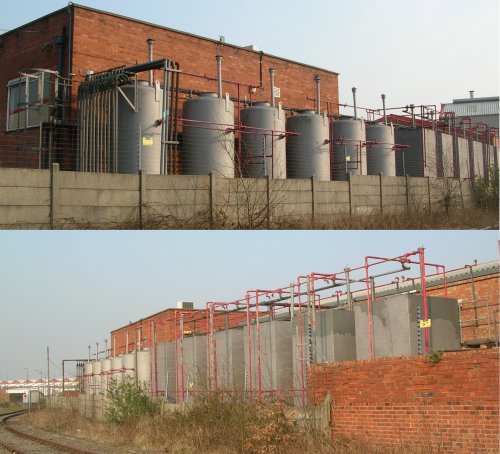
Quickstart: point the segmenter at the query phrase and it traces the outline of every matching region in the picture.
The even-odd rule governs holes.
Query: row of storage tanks
[[[367,303],[359,303],[351,310],[327,309],[302,314],[302,322],[297,314],[293,317],[259,318],[259,327],[253,321],[252,325],[218,331],[213,338],[206,335],[196,335],[157,345],[153,351],[144,350],[129,354],[88,363],[85,367],[85,390],[89,393],[104,393],[111,378],[121,379],[125,375],[134,376],[136,369],[138,379],[149,384],[152,395],[161,395],[171,402],[182,402],[198,395],[205,395],[208,390],[260,392],[264,395],[277,390],[300,404],[300,391],[306,388],[307,364],[370,359]],[[425,335],[419,324],[424,314],[422,297],[418,295],[400,294],[375,302],[372,307],[373,331],[373,352],[375,358],[406,356],[425,354]],[[429,344],[430,350],[450,351],[460,349],[460,327],[458,303],[455,299],[428,297],[429,317],[432,321]]]
[[[332,122],[324,115],[311,110],[304,110],[287,118],[281,105],[275,106],[268,102],[259,102],[240,110],[242,166],[245,177],[260,178],[268,176],[278,179],[292,178],[307,179],[314,175],[319,181],[346,180],[346,172],[356,175],[375,175],[396,176],[396,167],[394,147],[394,130],[392,126],[380,124],[366,125],[362,119],[342,119]],[[185,101],[183,107],[182,140],[180,146],[181,173],[188,175],[206,175],[213,171],[226,178],[234,178],[238,152],[235,145],[235,106],[228,96],[222,97],[215,93],[205,93]],[[136,173],[142,169],[150,174],[160,174],[161,138],[161,127],[156,120],[161,117],[161,97],[157,93],[157,88],[138,82],[138,107],[135,113],[122,98],[119,109],[119,148],[118,169],[119,173]],[[337,142],[343,139],[343,143],[333,145],[333,159],[335,164],[331,175],[330,139]],[[135,85],[122,88],[128,97],[134,98]],[[361,144],[369,140],[380,144],[370,148],[369,154]],[[134,138],[140,135],[139,146]]]

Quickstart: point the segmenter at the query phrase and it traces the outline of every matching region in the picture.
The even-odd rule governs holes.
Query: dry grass
[[[76,412],[51,409],[34,413],[30,416],[32,424],[36,427],[66,435],[123,446],[173,454],[235,454],[301,454],[305,453],[330,454],[380,454],[384,453],[403,454],[422,454],[427,452],[403,445],[393,449],[378,447],[354,440],[328,440],[311,429],[301,429],[290,415],[289,409],[280,402],[267,402],[252,404],[236,401],[228,403],[216,398],[212,398],[197,404],[183,412],[177,411],[162,416],[158,415],[147,417],[119,426],[89,420],[79,416]]]

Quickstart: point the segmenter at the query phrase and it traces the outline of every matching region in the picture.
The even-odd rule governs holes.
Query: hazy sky
[[[31,378],[40,378],[34,369],[45,369],[46,346],[50,347],[53,362],[59,366],[62,359],[75,359],[87,356],[87,345],[100,341],[101,346],[112,330],[165,309],[175,307],[177,300],[193,301],[199,309],[208,301],[231,301],[244,297],[246,291],[261,288],[271,289],[286,286],[302,274],[339,272],[347,265],[353,267],[363,265],[365,255],[394,257],[424,245],[428,262],[445,264],[448,269],[461,267],[474,261],[484,262],[498,259],[498,233],[481,231],[467,232],[320,232],[299,231],[295,232],[1,232],[0,240],[0,379],[26,376],[25,367],[29,368]]]
[[[358,87],[358,105],[374,108],[381,108],[380,94],[386,93],[388,106],[437,104],[469,96],[469,90],[476,90],[476,96],[499,96],[499,0],[482,0],[478,3],[467,0],[317,0],[308,3],[301,0],[255,0],[245,5],[226,0],[207,1],[203,0],[167,1],[163,0],[150,0],[146,2],[109,0],[82,0],[77,3],[150,22],[214,39],[224,35],[228,43],[245,46],[253,43],[267,53],[309,64],[340,73],[340,103],[352,103],[351,87]],[[22,2],[9,2],[9,8],[3,8],[0,18],[0,29],[11,29],[67,5],[63,0],[26,0]]]

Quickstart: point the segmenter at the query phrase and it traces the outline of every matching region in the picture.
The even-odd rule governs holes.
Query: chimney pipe
[[[271,94],[271,106],[274,107],[275,107],[276,103],[275,102],[275,90],[274,92],[275,84],[275,70],[272,68],[269,69],[270,74]]]
[[[319,116],[321,113],[321,91],[320,87],[321,79],[320,75],[316,75],[315,78],[316,83],[317,97],[316,95],[317,101],[316,112]]]
[[[148,48],[149,62],[153,62],[153,49],[155,42],[156,41],[152,38],[148,38],[147,40]],[[149,73],[149,85],[153,87],[154,80],[153,82],[154,76],[154,72],[152,69]]]
[[[224,97],[222,95],[222,54],[221,56],[220,54],[216,56],[217,64],[217,73],[218,91],[218,97],[220,98]]]
[[[356,94],[356,87],[353,87],[352,90],[353,95],[354,113],[354,120],[357,120],[357,111]]]
[[[474,95],[475,91],[474,90],[470,90],[472,91],[469,91],[470,95],[470,99],[474,99]]]
[[[383,107],[383,111],[384,125],[388,126],[387,125],[387,121],[386,106],[385,99],[386,101],[386,95],[384,94],[381,95],[382,99]]]

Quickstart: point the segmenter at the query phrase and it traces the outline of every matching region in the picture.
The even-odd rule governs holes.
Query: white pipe
[[[384,125],[388,126],[387,125],[387,119],[386,110],[386,106],[385,99],[386,101],[386,96],[387,95],[383,94],[382,95],[383,111]]]
[[[269,69],[270,74],[271,94],[271,106],[274,107],[275,107],[275,89],[274,91],[275,85],[275,70],[272,68]]]
[[[148,46],[149,63],[153,61],[153,49],[155,42],[156,41],[152,38],[148,38],[147,42]],[[152,86],[153,86],[154,73],[152,69],[149,73],[149,85]]]
[[[354,119],[357,120],[357,110],[356,95],[356,91],[357,91],[356,87],[353,87],[352,90],[353,95],[354,113]]]
[[[217,54],[216,58],[217,62],[217,72],[218,92],[218,97],[220,98],[224,97],[222,95],[222,56]]]
[[[321,79],[320,75],[316,75],[315,78],[316,83],[317,99],[316,113],[319,115],[321,114],[321,89],[320,87]]]

